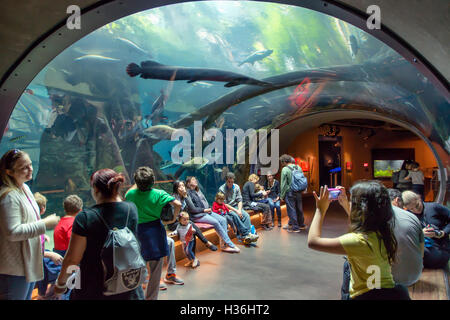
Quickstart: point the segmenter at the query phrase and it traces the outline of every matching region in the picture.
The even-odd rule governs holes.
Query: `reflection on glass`
[[[16,146],[29,152],[35,167],[32,189],[44,193],[49,197],[49,212],[61,210],[61,201],[67,194],[78,193],[88,205],[92,202],[89,191],[89,179],[92,172],[107,167],[124,173],[131,185],[134,169],[145,164],[155,169],[159,187],[171,192],[172,180],[195,175],[210,202],[227,171],[234,171],[240,183],[245,181],[250,167],[238,165],[218,165],[200,161],[201,165],[176,165],[171,161],[170,152],[177,142],[170,141],[170,135],[176,128],[188,128],[192,133],[194,120],[202,120],[205,129],[216,128],[223,131],[228,128],[256,129],[280,127],[288,121],[312,112],[337,109],[356,109],[379,113],[410,122],[419,128],[431,139],[450,151],[448,102],[411,64],[385,45],[363,31],[335,18],[303,8],[269,3],[212,1],[184,3],[157,8],[129,16],[106,25],[75,43],[49,63],[30,84],[17,103],[1,142],[1,153]],[[171,66],[169,72],[160,65]]]

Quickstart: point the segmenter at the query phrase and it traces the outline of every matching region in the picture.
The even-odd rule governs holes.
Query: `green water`
[[[124,173],[128,186],[132,183],[134,170],[140,166],[148,166],[154,169],[157,181],[171,181],[195,174],[210,204],[219,186],[224,183],[224,173],[232,170],[236,175],[236,183],[243,185],[252,169],[248,164],[232,163],[225,165],[210,162],[198,169],[173,164],[169,153],[176,143],[161,135],[151,136],[148,132],[157,126],[167,133],[174,129],[186,129],[193,134],[193,120],[201,121],[205,128],[217,128],[224,134],[226,129],[276,129],[298,117],[320,112],[338,110],[361,110],[386,116],[409,123],[418,128],[433,142],[450,152],[449,124],[450,120],[449,103],[418,70],[396,52],[366,32],[331,16],[296,6],[254,1],[197,1],[164,6],[137,13],[107,24],[79,40],[57,56],[32,81],[16,105],[0,145],[1,154],[12,148],[19,148],[29,153],[34,167],[32,190],[44,192],[48,199],[47,212],[61,212],[62,201],[67,195],[78,194],[88,207],[93,205],[89,181],[92,173],[105,167]],[[132,63],[140,64],[148,59],[163,65],[202,69],[208,68],[241,75],[273,84],[267,87],[242,83],[233,87],[224,87],[225,81],[204,80],[192,82],[184,80],[171,81],[128,76],[126,69]],[[274,51],[253,63],[243,63],[256,52]],[[162,182],[155,187],[172,192],[172,183]],[[229,152],[236,153],[237,148],[227,152],[224,142],[223,161]],[[202,150],[210,143],[203,141]],[[161,102],[162,110],[155,108]]]

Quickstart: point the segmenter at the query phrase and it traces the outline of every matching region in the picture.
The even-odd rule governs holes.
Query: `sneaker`
[[[165,279],[164,277],[164,282],[171,284],[180,285],[184,285],[184,281],[178,278],[177,278],[175,274],[169,274],[171,275],[166,275]]]
[[[269,231],[273,229],[274,228],[268,225],[263,225],[264,230]]]
[[[212,251],[216,251],[218,250],[217,246],[216,246],[210,242],[209,242],[205,245]]]
[[[196,257],[192,263],[192,268],[197,268],[200,264],[200,262]]]
[[[243,239],[243,243],[246,245],[248,245],[254,240],[252,240],[253,238],[249,235],[248,235]]]
[[[278,223],[278,228],[281,228],[282,226],[282,224],[280,223]]]
[[[259,239],[259,235],[257,234],[249,234],[249,236],[251,240],[251,242],[255,242]]]
[[[230,253],[239,253],[240,251],[241,250],[237,247],[226,247],[228,248],[224,248],[222,251]]]
[[[299,233],[302,231],[299,229],[288,229],[286,230],[290,233]]]
[[[305,230],[309,227],[308,226],[304,224],[298,228],[301,230]]]
[[[160,292],[161,291],[167,290],[167,286],[163,283],[160,283],[159,288]]]
[[[291,226],[287,224],[282,227],[284,229],[291,229]]]

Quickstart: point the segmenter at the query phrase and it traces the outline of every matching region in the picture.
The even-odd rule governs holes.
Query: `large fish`
[[[114,38],[121,43],[132,52],[146,56],[151,58],[152,57],[151,54],[146,51],[133,42],[127,39],[120,37]]]
[[[195,157],[190,160],[182,164],[179,169],[175,172],[174,176],[177,180],[178,179],[186,169],[195,170],[200,170],[206,166],[208,164],[209,160],[205,158],[201,157]]]
[[[265,58],[274,52],[272,51],[274,50],[261,50],[263,51],[258,51],[253,53],[244,60],[237,66],[240,66],[246,63],[251,63],[253,66],[254,62],[259,61]]]
[[[170,140],[173,133],[174,133],[179,129],[176,129],[166,125],[157,125],[146,129],[142,131],[143,136],[147,138],[149,138],[153,140]]]
[[[145,79],[180,80],[186,80],[190,83],[201,80],[228,82],[223,86],[228,87],[232,87],[238,85],[245,84],[261,86],[272,86],[272,84],[242,75],[237,73],[216,69],[200,68],[196,68],[164,65],[154,61],[143,61],[140,66],[134,63],[130,63],[127,67],[126,71],[130,77],[134,77],[140,74],[140,77]],[[173,75],[176,71],[176,75],[174,78]]]
[[[114,62],[118,62],[121,60],[114,58],[100,55],[96,55],[92,54],[93,55],[84,55],[74,59],[75,62],[83,62],[102,63],[106,62],[109,63]]]

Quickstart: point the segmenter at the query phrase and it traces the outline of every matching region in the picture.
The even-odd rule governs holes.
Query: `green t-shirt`
[[[137,189],[131,189],[126,193],[125,198],[128,201],[133,202],[136,206],[138,210],[138,224],[150,222],[155,220],[160,219],[161,213],[162,208],[168,203],[176,199],[164,190],[154,189],[147,191],[141,191]]]
[[[338,238],[340,242],[347,254],[349,262],[351,266],[350,293],[350,297],[353,298],[370,290],[368,283],[373,286],[374,276],[378,278],[380,288],[393,288],[395,285],[388,260],[387,256],[387,252],[383,242],[379,240],[375,232],[368,232],[367,234],[355,233],[348,233]],[[375,275],[374,267],[379,271]]]

